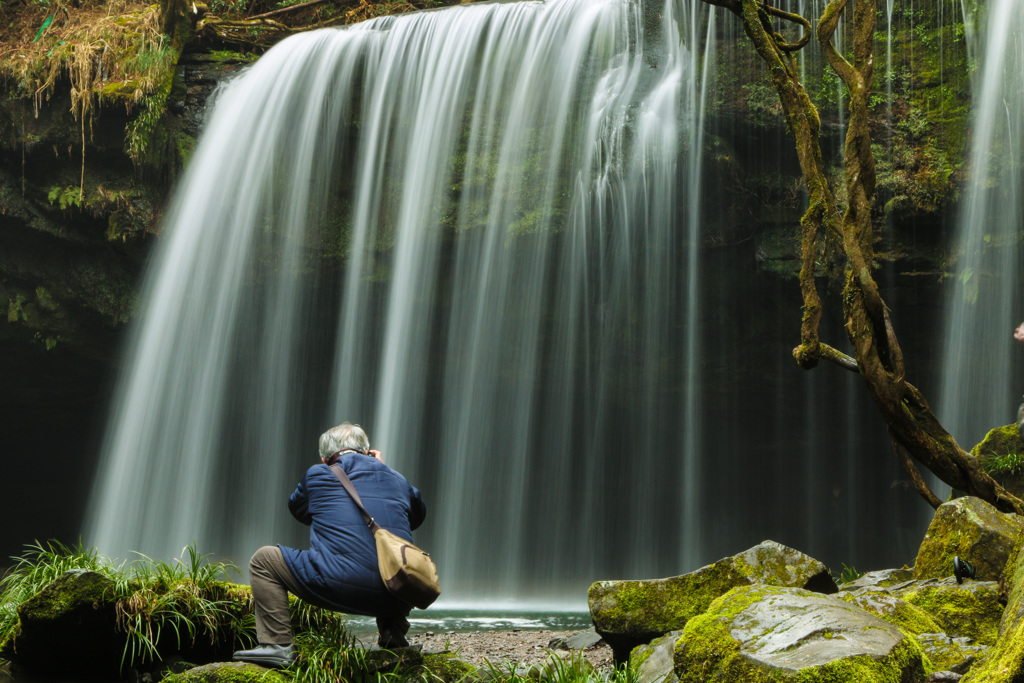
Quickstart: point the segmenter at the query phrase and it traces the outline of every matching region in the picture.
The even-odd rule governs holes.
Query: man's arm
[[[409,515],[410,529],[414,530],[420,526],[424,520],[426,515],[426,508],[419,491],[410,485],[410,510]]]
[[[309,512],[308,506],[309,502],[305,486],[305,477],[299,483],[294,491],[289,498],[288,504],[291,514],[300,522],[308,526],[312,524],[312,516]]]

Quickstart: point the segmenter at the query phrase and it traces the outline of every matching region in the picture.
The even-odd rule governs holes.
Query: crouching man
[[[407,646],[409,605],[389,593],[379,573],[375,541],[359,510],[329,466],[337,463],[345,470],[368,512],[380,526],[411,541],[411,532],[423,522],[426,511],[419,492],[402,475],[382,462],[379,452],[370,450],[368,438],[362,427],[346,422],[323,433],[318,441],[321,463],[311,466],[288,500],[292,516],[310,527],[310,549],[302,550],[278,546],[264,546],[257,550],[250,561],[250,580],[254,600],[258,648],[235,652],[232,659],[270,666],[288,666],[295,656],[288,603],[288,592],[314,605],[340,612],[377,617],[379,647],[390,649]]]

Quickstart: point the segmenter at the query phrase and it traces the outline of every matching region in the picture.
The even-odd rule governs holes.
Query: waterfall
[[[988,429],[1013,422],[1024,388],[1021,378],[1021,350],[1012,339],[1012,331],[1024,318],[1020,288],[1020,235],[1024,225],[1024,177],[1021,173],[1021,158],[1024,153],[1024,5],[1014,0],[994,0],[987,6],[987,25],[979,52],[982,70],[977,80],[973,120],[971,129],[970,174],[960,219],[956,264],[944,338],[942,388],[937,410],[948,430],[968,449],[982,438]]]
[[[374,448],[424,492],[429,517],[415,539],[437,559],[447,601],[558,600],[579,603],[593,579],[676,575],[773,537],[831,563],[878,569],[911,561],[923,527],[920,501],[893,485],[900,476],[882,424],[856,377],[822,368],[808,375],[795,368],[790,353],[799,333],[800,301],[797,285],[761,268],[751,230],[731,244],[737,218],[704,211],[710,200],[739,190],[723,170],[749,159],[775,176],[796,175],[792,144],[780,131],[733,136],[710,104],[722,66],[715,45],[743,29],[700,0],[667,0],[661,7],[633,0],[551,0],[463,5],[291,36],[219,89],[201,140],[175,193],[142,290],[143,310],[132,329],[84,528],[84,540],[113,556],[175,557],[188,542],[241,565],[262,544],[305,547],[307,530],[288,516],[284,500],[316,456],[318,434],[345,419],[365,425]],[[830,338],[842,338],[842,320],[823,322]],[[718,156],[717,172],[708,172],[708,149]]]
[[[703,100],[713,58],[695,59],[694,49],[714,28],[714,12],[697,0],[671,0],[653,11],[628,0],[551,1],[467,5],[298,35],[281,43],[217,92],[213,112],[173,201],[143,289],[144,310],[133,329],[85,525],[85,539],[110,555],[173,557],[189,542],[241,564],[260,545],[277,542],[304,547],[304,530],[287,517],[284,500],[316,454],[318,433],[344,419],[362,423],[387,460],[425,491],[431,519],[416,539],[438,557],[449,596],[511,597],[592,581],[595,571],[649,573],[654,567],[693,567],[703,561],[702,521],[698,266]]]

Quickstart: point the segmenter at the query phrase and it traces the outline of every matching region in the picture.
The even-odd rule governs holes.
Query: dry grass
[[[175,56],[158,26],[158,7],[138,0],[81,0],[75,8],[59,2],[48,4],[22,0],[18,6],[0,8],[3,46],[0,50],[0,78],[6,82],[8,88],[32,99],[37,107],[52,94],[61,77],[68,77],[72,98],[72,110],[78,117],[88,119],[100,98],[123,102],[129,106],[154,90],[166,76]]]
[[[60,0],[0,0],[0,81],[13,93],[32,100],[37,115],[41,104],[52,96],[60,83],[70,88],[70,110],[79,122],[82,156],[82,176],[79,189],[79,201],[84,191],[86,139],[99,103],[121,103],[129,109],[169,82],[177,56],[167,37],[159,31],[159,7],[139,0],[72,0],[68,5]]]

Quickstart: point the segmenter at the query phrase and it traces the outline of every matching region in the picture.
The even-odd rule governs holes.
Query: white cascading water
[[[1024,152],[1024,5],[1017,0],[994,0],[986,5],[987,27],[981,28],[983,39],[978,53],[981,69],[975,88],[974,117],[971,128],[970,175],[959,225],[958,257],[945,328],[941,395],[936,408],[944,424],[965,449],[978,442],[989,429],[1014,422],[1024,388],[1019,372],[1022,349],[1012,338],[1013,329],[1024,319],[1024,299],[1020,290],[1020,238],[1024,225],[1024,178],[1020,169]]]
[[[285,40],[218,92],[212,116],[173,201],[142,295],[145,307],[133,332],[85,525],[85,540],[113,556],[174,557],[189,542],[241,564],[260,545],[277,542],[303,547],[305,530],[288,518],[284,500],[306,467],[316,460],[316,439],[322,429],[347,419],[366,424],[374,446],[426,493],[430,520],[416,539],[440,560],[447,596],[503,598],[586,584],[599,572],[648,574],[702,563],[702,518],[698,268],[700,169],[703,104],[712,56],[696,62],[692,50],[714,30],[714,11],[697,0],[669,0],[663,8],[645,8],[627,0],[558,0],[462,6],[301,35]],[[671,544],[651,543],[668,533]]]

